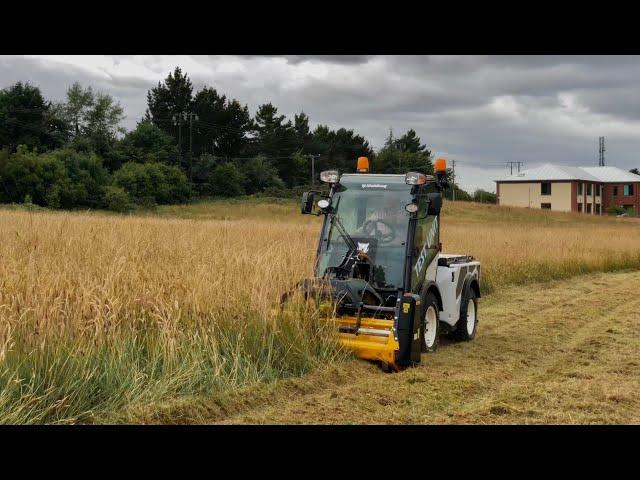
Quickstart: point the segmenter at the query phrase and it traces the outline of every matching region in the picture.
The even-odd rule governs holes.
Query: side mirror
[[[427,215],[439,215],[441,210],[442,204],[442,197],[441,193],[438,192],[434,193],[427,193],[428,201]]]
[[[450,187],[446,173],[446,171],[439,171],[435,174],[437,182],[441,189],[447,189]]]
[[[309,191],[303,193],[302,197],[301,206],[301,214],[311,214],[313,210],[314,200],[314,196],[315,196],[314,192]]]

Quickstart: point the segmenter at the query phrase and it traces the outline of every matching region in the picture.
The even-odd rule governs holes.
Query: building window
[[[596,197],[600,197],[601,195],[601,185],[597,184],[595,187],[595,193]]]
[[[589,203],[587,203],[586,206],[586,213],[589,214],[591,213],[592,205]]]
[[[546,182],[542,182],[544,183],[541,183],[541,195],[551,195],[551,183]]]
[[[541,203],[541,209],[551,209],[551,203]]]
[[[583,195],[583,183],[578,183],[578,187],[577,192],[578,195]]]
[[[587,184],[587,190],[586,192],[587,196],[591,196],[592,194],[592,184]]]
[[[581,213],[582,211],[582,203],[578,203],[577,206],[577,211]]]
[[[595,207],[595,214],[600,215],[600,204],[596,204]]]
[[[625,196],[629,196],[633,195],[633,185],[631,184],[626,184],[628,185],[624,185],[624,194]]]
[[[618,188],[619,187],[615,186],[613,188],[613,196],[617,196],[618,194]]]

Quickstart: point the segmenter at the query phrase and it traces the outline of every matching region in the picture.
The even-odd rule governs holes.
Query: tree
[[[634,168],[630,170],[629,169],[630,173],[633,173],[637,175],[640,175],[640,170],[638,168]]]
[[[467,192],[462,189],[457,185],[450,182],[450,187],[443,191],[443,197],[448,200],[453,200],[453,193],[455,189],[455,201],[470,201],[474,198]]]
[[[178,149],[174,142],[172,137],[167,134],[152,122],[143,120],[137,124],[136,128],[126,134],[116,147],[118,160],[130,161],[140,163],[151,163],[156,162],[171,165],[179,165],[179,156]],[[114,171],[121,165],[114,165]]]
[[[89,113],[94,101],[94,95],[91,87],[83,88],[79,82],[75,82],[72,86],[67,89],[66,96],[66,103],[62,105],[64,113],[72,128],[74,137],[79,137],[81,134],[81,130],[86,124]]]
[[[114,147],[118,133],[124,133],[124,129],[120,128],[120,123],[124,117],[123,110],[120,104],[109,95],[99,93],[94,97],[94,101],[87,115],[87,122],[84,130],[84,134],[91,144],[94,151],[102,155],[106,155]]]
[[[344,128],[334,131],[325,125],[318,125],[314,131],[311,143],[311,149],[313,153],[320,154],[320,158],[316,163],[316,171],[318,171],[335,168],[343,172],[354,172],[357,158],[361,156],[365,156],[373,159],[374,153],[366,140],[362,136],[355,134],[353,130],[348,130]]]
[[[178,142],[178,125],[174,123],[173,116],[191,112],[192,104],[193,100],[192,96],[193,88],[191,81],[186,74],[183,74],[180,68],[176,67],[163,82],[159,82],[157,87],[153,88],[148,92],[147,97],[148,106],[146,114],[146,119],[151,121],[175,139],[176,145]],[[182,146],[178,145],[179,148],[182,152]]]
[[[416,133],[412,128],[405,134],[396,140],[394,140],[394,144],[399,151],[414,153],[423,153],[427,155],[427,156],[431,156],[431,152],[427,150],[426,145],[421,144],[421,141],[419,137],[417,137]]]
[[[255,133],[254,146],[256,153],[265,155],[271,157],[281,156],[286,157],[291,155],[297,150],[296,133],[290,121],[285,121],[285,115],[278,115],[278,109],[270,103],[260,105],[256,113],[253,127],[253,132]]]
[[[42,151],[56,148],[64,144],[68,137],[68,128],[63,119],[57,116],[58,110],[52,107],[51,103],[46,101],[38,88],[27,83],[18,82],[13,85],[0,91],[0,147],[8,147],[12,152],[17,150],[18,145],[25,145],[28,150],[35,149]]]
[[[224,157],[234,157],[240,155],[245,149],[248,140],[247,136],[251,130],[252,120],[247,106],[242,107],[236,99],[228,100],[225,95],[219,95],[215,89],[205,87],[195,95],[192,108],[199,118],[195,126],[193,144],[194,156],[207,152]]]
[[[75,149],[82,151],[93,151],[104,157],[110,157],[116,142],[118,134],[125,131],[119,126],[124,116],[123,107],[108,94],[94,92],[91,87],[84,88],[76,81],[72,86],[67,89],[65,102],[57,106],[57,110],[63,115],[65,122],[70,126],[72,142]]]
[[[278,115],[278,109],[269,103],[260,106],[256,114],[253,129],[255,136],[253,143],[253,152],[267,157],[277,169],[279,177],[290,186],[296,176],[295,169],[296,165],[293,156],[298,147],[296,137],[296,132],[290,121],[285,121],[285,115]]]
[[[303,111],[299,114],[294,115],[294,127],[296,134],[297,144],[298,150],[305,154],[312,153],[312,145],[313,135],[310,130],[309,123],[309,118]]]

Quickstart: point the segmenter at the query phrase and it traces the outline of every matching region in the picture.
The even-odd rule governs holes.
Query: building
[[[611,205],[617,205],[640,212],[640,176],[613,166],[591,167],[575,167],[547,164],[539,167],[525,170],[517,174],[509,175],[496,180],[497,203],[501,205],[548,209],[557,211],[576,212],[599,215],[605,213]]]

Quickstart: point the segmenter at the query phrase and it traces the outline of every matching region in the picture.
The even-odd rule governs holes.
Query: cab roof
[[[397,184],[405,184],[405,174],[380,174],[358,173],[346,173],[341,175],[340,180],[341,182],[352,183],[377,182],[381,182]]]

